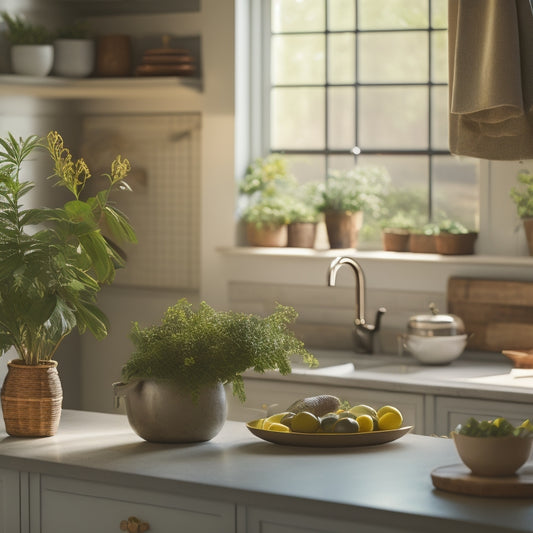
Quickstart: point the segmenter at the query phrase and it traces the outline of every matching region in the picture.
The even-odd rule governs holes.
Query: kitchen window
[[[261,153],[278,152],[286,155],[295,174],[301,182],[325,179],[329,170],[342,170],[358,165],[376,165],[385,167],[391,178],[391,190],[394,208],[417,213],[420,222],[454,219],[473,229],[478,229],[479,201],[478,160],[453,157],[448,151],[447,60],[447,0],[265,0],[262,13],[263,41],[262,126]],[[362,247],[379,247],[379,221],[374,221],[374,230],[362,236]]]

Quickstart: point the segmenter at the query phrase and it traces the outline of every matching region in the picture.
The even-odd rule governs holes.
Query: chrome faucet
[[[379,330],[381,317],[386,311],[385,307],[380,307],[376,314],[375,325],[367,324],[365,320],[365,284],[363,271],[360,265],[354,260],[348,257],[337,257],[331,263],[328,270],[328,286],[335,286],[337,273],[341,266],[345,264],[350,266],[354,272],[356,280],[355,303],[355,311],[356,313],[354,322],[355,328],[354,333],[355,351],[359,353],[373,353],[373,346],[374,334]]]

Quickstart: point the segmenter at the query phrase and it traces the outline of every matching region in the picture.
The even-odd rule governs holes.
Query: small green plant
[[[415,222],[413,218],[410,214],[403,212],[399,212],[387,219],[382,219],[381,223],[384,230],[402,230],[406,231],[410,230],[414,226]]]
[[[287,224],[290,219],[290,210],[291,198],[286,196],[265,196],[245,208],[242,214],[242,219],[246,222],[255,225],[258,229],[265,228],[275,228]]]
[[[289,223],[317,223],[320,218],[319,206],[321,201],[321,197],[322,185],[315,182],[308,182],[294,187],[289,198]]]
[[[435,235],[439,233],[439,228],[438,224],[434,223],[428,223],[420,226],[412,227],[410,230],[412,234],[429,235],[427,236]]]
[[[247,169],[246,174],[239,187],[239,193],[249,196],[259,193],[263,195],[276,195],[282,190],[295,185],[296,181],[295,177],[289,172],[287,159],[278,154],[272,154],[264,158],[257,158]]]
[[[137,322],[132,325],[131,336],[135,349],[122,371],[122,380],[127,382],[137,379],[152,379],[174,382],[190,392],[193,397],[197,395],[201,387],[218,383],[231,383],[234,395],[242,401],[246,399],[242,373],[249,369],[262,373],[268,370],[278,370],[282,375],[291,373],[290,355],[301,355],[304,361],[312,367],[319,363],[288,327],[297,317],[296,311],[290,307],[278,305],[274,313],[266,317],[230,311],[216,311],[203,301],[197,310],[185,299],[181,299],[164,313],[160,324],[142,329]]]
[[[441,221],[438,225],[438,233],[461,234],[467,234],[471,232],[461,223],[457,221],[448,219]]]
[[[8,41],[11,45],[34,45],[51,44],[53,41],[53,35],[44,25],[32,24],[26,21],[21,17],[15,16],[11,16],[5,11],[0,14],[7,27],[5,34]]]
[[[59,345],[76,326],[80,333],[90,330],[97,338],[105,337],[108,330],[108,317],[97,307],[96,297],[103,283],[112,283],[117,268],[123,266],[124,262],[101,232],[101,225],[105,223],[117,241],[136,242],[135,233],[124,214],[110,203],[109,196],[113,189],[129,189],[124,180],[130,169],[129,161],[118,156],[112,163],[110,173],[106,174],[107,186],[93,197],[83,201],[80,196],[91,174],[83,159],[74,160],[59,134],[51,131],[44,142],[36,136],[18,140],[11,135],[0,139],[0,355],[13,347],[26,365],[33,365],[52,359]],[[52,177],[58,178],[56,185],[67,188],[74,198],[60,207],[24,208],[25,196],[33,189],[35,182],[22,179],[22,164],[36,150],[47,149],[54,165]]]
[[[487,420],[479,421],[472,417],[467,420],[465,424],[459,424],[455,430],[456,433],[473,437],[502,437],[512,435],[522,437],[527,437],[531,438],[533,435],[533,426],[528,418],[518,426],[513,426],[509,421],[502,417],[495,418],[494,420]]]
[[[519,187],[513,187],[510,192],[510,196],[516,205],[518,216],[521,218],[533,217],[533,174],[526,170],[521,170],[517,176],[517,181],[522,185]]]
[[[385,189],[389,181],[387,171],[376,167],[356,167],[347,171],[330,171],[322,195],[321,203],[319,207],[321,211],[353,212],[364,211],[376,217],[378,216],[382,206]]]

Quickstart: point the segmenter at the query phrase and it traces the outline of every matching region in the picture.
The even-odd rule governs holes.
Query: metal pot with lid
[[[407,330],[407,334],[425,337],[432,337],[455,336],[465,334],[465,328],[463,320],[458,316],[451,314],[440,314],[434,303],[430,303],[430,308],[431,314],[424,314],[412,316],[409,320]]]

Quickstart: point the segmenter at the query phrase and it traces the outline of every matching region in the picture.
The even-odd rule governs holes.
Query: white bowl
[[[413,335],[407,335],[405,341],[405,348],[419,361],[424,364],[431,365],[440,365],[447,364],[459,357],[466,347],[467,339],[467,334],[462,335],[448,336],[438,336],[428,337]]]

